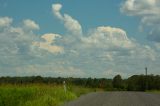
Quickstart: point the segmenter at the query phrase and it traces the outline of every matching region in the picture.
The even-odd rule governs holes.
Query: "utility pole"
[[[66,84],[65,81],[63,81],[63,84],[65,95],[67,90],[66,88]]]
[[[146,80],[146,90],[148,90],[148,79],[147,81],[148,77],[147,79],[148,74],[148,70],[146,66],[145,68]]]
[[[148,72],[147,74],[147,70],[148,71],[147,67],[145,67],[145,72],[147,77]]]

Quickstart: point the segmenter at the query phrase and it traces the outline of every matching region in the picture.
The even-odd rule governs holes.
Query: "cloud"
[[[80,36],[80,39],[74,39],[76,36],[72,36],[75,35],[72,33],[69,37],[69,35],[64,37],[62,41],[64,41],[65,45],[66,54],[68,54],[68,58],[72,58],[72,61],[70,61],[72,65],[76,65],[78,64],[80,65],[82,69],[82,65],[85,71],[93,75],[92,73],[97,73],[102,72],[102,69],[107,68],[109,68],[115,70],[126,70],[122,73],[126,73],[125,76],[130,75],[130,72],[131,73],[137,72],[141,70],[134,70],[136,66],[137,69],[144,67],[151,62],[153,62],[157,61],[158,55],[158,54],[153,47],[152,49],[149,45],[145,45],[140,43],[135,40],[137,39],[129,38],[128,37],[126,31],[121,28],[119,28],[108,26],[99,26],[98,28],[92,29],[86,34],[82,33],[82,36]],[[66,52],[70,50],[75,51],[77,55],[70,55]],[[57,9],[57,11],[63,19],[64,17],[59,11],[61,10],[62,6],[61,4],[61,7]],[[145,62],[149,60],[149,63]],[[91,67],[95,67],[92,70]],[[96,71],[92,72],[88,70]],[[114,68],[115,64],[117,66]],[[132,72],[129,71],[132,70],[134,71]],[[62,21],[64,20],[59,19]],[[65,27],[65,22],[64,25]],[[71,42],[68,41],[73,41]],[[96,75],[99,76],[101,75]]]
[[[71,33],[75,35],[82,35],[82,28],[80,24],[77,20],[73,19],[72,17],[67,14],[62,15],[60,12],[60,11],[62,7],[62,5],[60,4],[53,4],[52,7],[53,14],[59,19],[63,22],[64,22],[64,25],[67,30]]]
[[[17,24],[20,26],[13,26],[10,21],[6,27],[0,27],[0,65],[1,69],[0,74],[3,75],[38,75],[49,76],[82,77],[112,77],[117,74],[122,74],[122,76],[126,77],[133,74],[142,74],[146,66],[150,69],[155,69],[151,72],[155,73],[159,73],[160,57],[159,53],[160,51],[160,45],[158,41],[154,47],[150,45],[146,44],[142,44],[135,39],[128,37],[127,33],[124,29],[116,27],[106,26],[98,26],[95,28],[89,29],[87,33],[82,33],[82,29],[81,26],[77,20],[66,14],[62,15],[60,12],[62,5],[60,4],[53,4],[52,9],[55,16],[61,21],[62,21],[64,26],[70,33],[65,33],[62,35],[54,33],[36,34],[33,30],[39,29],[39,25],[32,20],[26,24],[22,20],[22,24]],[[154,23],[150,21],[152,25]]]
[[[48,33],[48,34],[41,35],[43,36],[41,38],[45,39],[48,44],[54,43],[54,41],[56,38],[57,37],[61,38],[61,35],[57,34]]]
[[[2,72],[10,74],[12,73],[13,74],[15,72],[12,72],[12,68],[26,64],[26,65],[29,64],[28,61],[33,59],[33,57],[35,57],[31,52],[31,44],[34,40],[36,38],[35,34],[34,34],[31,32],[30,31],[26,32],[22,25],[15,27],[10,23],[7,27],[0,28],[0,65],[1,69],[4,69],[4,71],[1,70]],[[3,75],[2,73],[1,75]]]
[[[90,32],[89,37],[84,37],[83,36],[82,41],[86,43],[90,46],[94,46],[106,48],[114,47],[117,48],[115,47],[126,48],[130,48],[134,46],[134,42],[133,44],[132,41],[129,39],[128,38],[126,33],[123,29],[110,27],[108,26],[100,26],[102,27],[98,27],[94,30]]]
[[[112,78],[116,76],[116,75],[120,75],[124,78],[126,78],[128,75],[125,73],[118,71],[120,72],[114,71],[111,69],[110,69],[105,71],[102,73],[102,76],[105,76],[103,77],[107,76],[108,78]]]
[[[153,41],[160,42],[160,26],[153,28],[150,32],[148,38],[149,39]]]
[[[51,64],[38,65],[34,65],[22,66],[16,67],[12,70],[16,70],[16,73],[18,73],[22,75],[22,76],[29,75],[29,76],[34,75],[34,76],[36,75],[51,76],[51,78],[53,74],[56,77],[62,76],[65,77],[82,77],[82,78],[86,76],[86,75],[82,70],[75,67],[69,66],[54,66],[54,65],[50,63]]]
[[[136,16],[150,15],[154,15],[159,14],[159,9],[158,4],[159,6],[159,1],[157,0],[126,0],[122,6],[121,11],[125,13],[127,13],[127,15]]]
[[[121,11],[121,12],[130,16],[134,16],[142,18],[141,19],[141,24],[140,26],[143,30],[143,28],[150,29],[148,32],[148,36],[149,40],[156,41],[156,42],[160,42],[160,29],[159,31],[160,27],[160,21],[159,23],[160,15],[159,13],[160,9],[160,1],[158,0],[127,0],[122,4]]]
[[[13,67],[27,65],[31,63],[36,64],[40,64],[36,61],[41,61],[38,59],[41,59],[48,55],[48,51],[52,51],[49,53],[53,55],[58,53],[63,50],[62,49],[63,47],[56,46],[55,44],[53,46],[53,43],[55,43],[55,38],[59,37],[57,36],[59,35],[49,34],[43,34],[47,36],[42,36],[42,40],[40,37],[40,36],[29,30],[26,30],[26,27],[23,26],[23,24],[19,24],[21,25],[14,27],[11,23],[6,27],[0,27],[0,66],[1,68],[5,68],[7,70],[5,67],[10,67],[15,68]],[[41,48],[38,46],[34,46],[33,43],[34,42],[42,43],[39,45],[43,48]],[[43,40],[44,38],[45,42],[39,42]],[[44,47],[47,50],[45,51],[44,52]],[[35,21],[31,20],[29,21],[33,22]],[[7,72],[9,73],[8,70]],[[32,29],[34,29],[33,27]],[[44,60],[46,59],[42,59]]]
[[[52,53],[62,53],[63,51],[63,47],[55,45],[52,45],[55,43],[55,39],[58,37],[61,37],[61,35],[57,34],[47,33],[49,34],[45,34],[40,37],[42,38],[46,41],[44,42],[33,42],[34,47],[35,46],[37,46],[41,49],[43,49],[48,51]]]
[[[61,15],[60,11],[62,7],[62,5],[60,4],[53,4],[52,6],[52,10],[55,16],[60,19],[63,20],[63,16]]]
[[[12,18],[6,17],[0,17],[0,27],[4,27],[9,26],[12,22]]]
[[[34,22],[33,20],[28,19],[23,21],[25,27],[32,30],[39,30],[40,29],[39,25]]]

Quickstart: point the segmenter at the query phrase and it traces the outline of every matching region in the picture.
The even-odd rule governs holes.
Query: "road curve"
[[[82,96],[76,100],[65,104],[64,106],[160,106],[160,94],[156,94],[141,92],[98,92],[96,93],[92,93],[85,95]]]

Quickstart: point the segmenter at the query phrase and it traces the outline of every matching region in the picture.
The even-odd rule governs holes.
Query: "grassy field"
[[[160,91],[158,90],[149,90],[145,92],[153,93],[160,94]]]
[[[38,84],[34,84],[32,85],[0,85],[0,106],[59,106],[64,104],[64,103],[72,100],[75,99],[81,95],[84,94],[91,92],[97,91],[97,89],[87,88],[82,87],[74,86],[67,87],[67,91],[65,94],[63,87],[63,86],[48,85]]]

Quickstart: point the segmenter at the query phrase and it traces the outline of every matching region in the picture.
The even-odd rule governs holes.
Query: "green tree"
[[[113,85],[113,87],[118,89],[119,90],[123,88],[123,81],[120,75],[116,75],[113,79],[113,83],[112,81]]]

